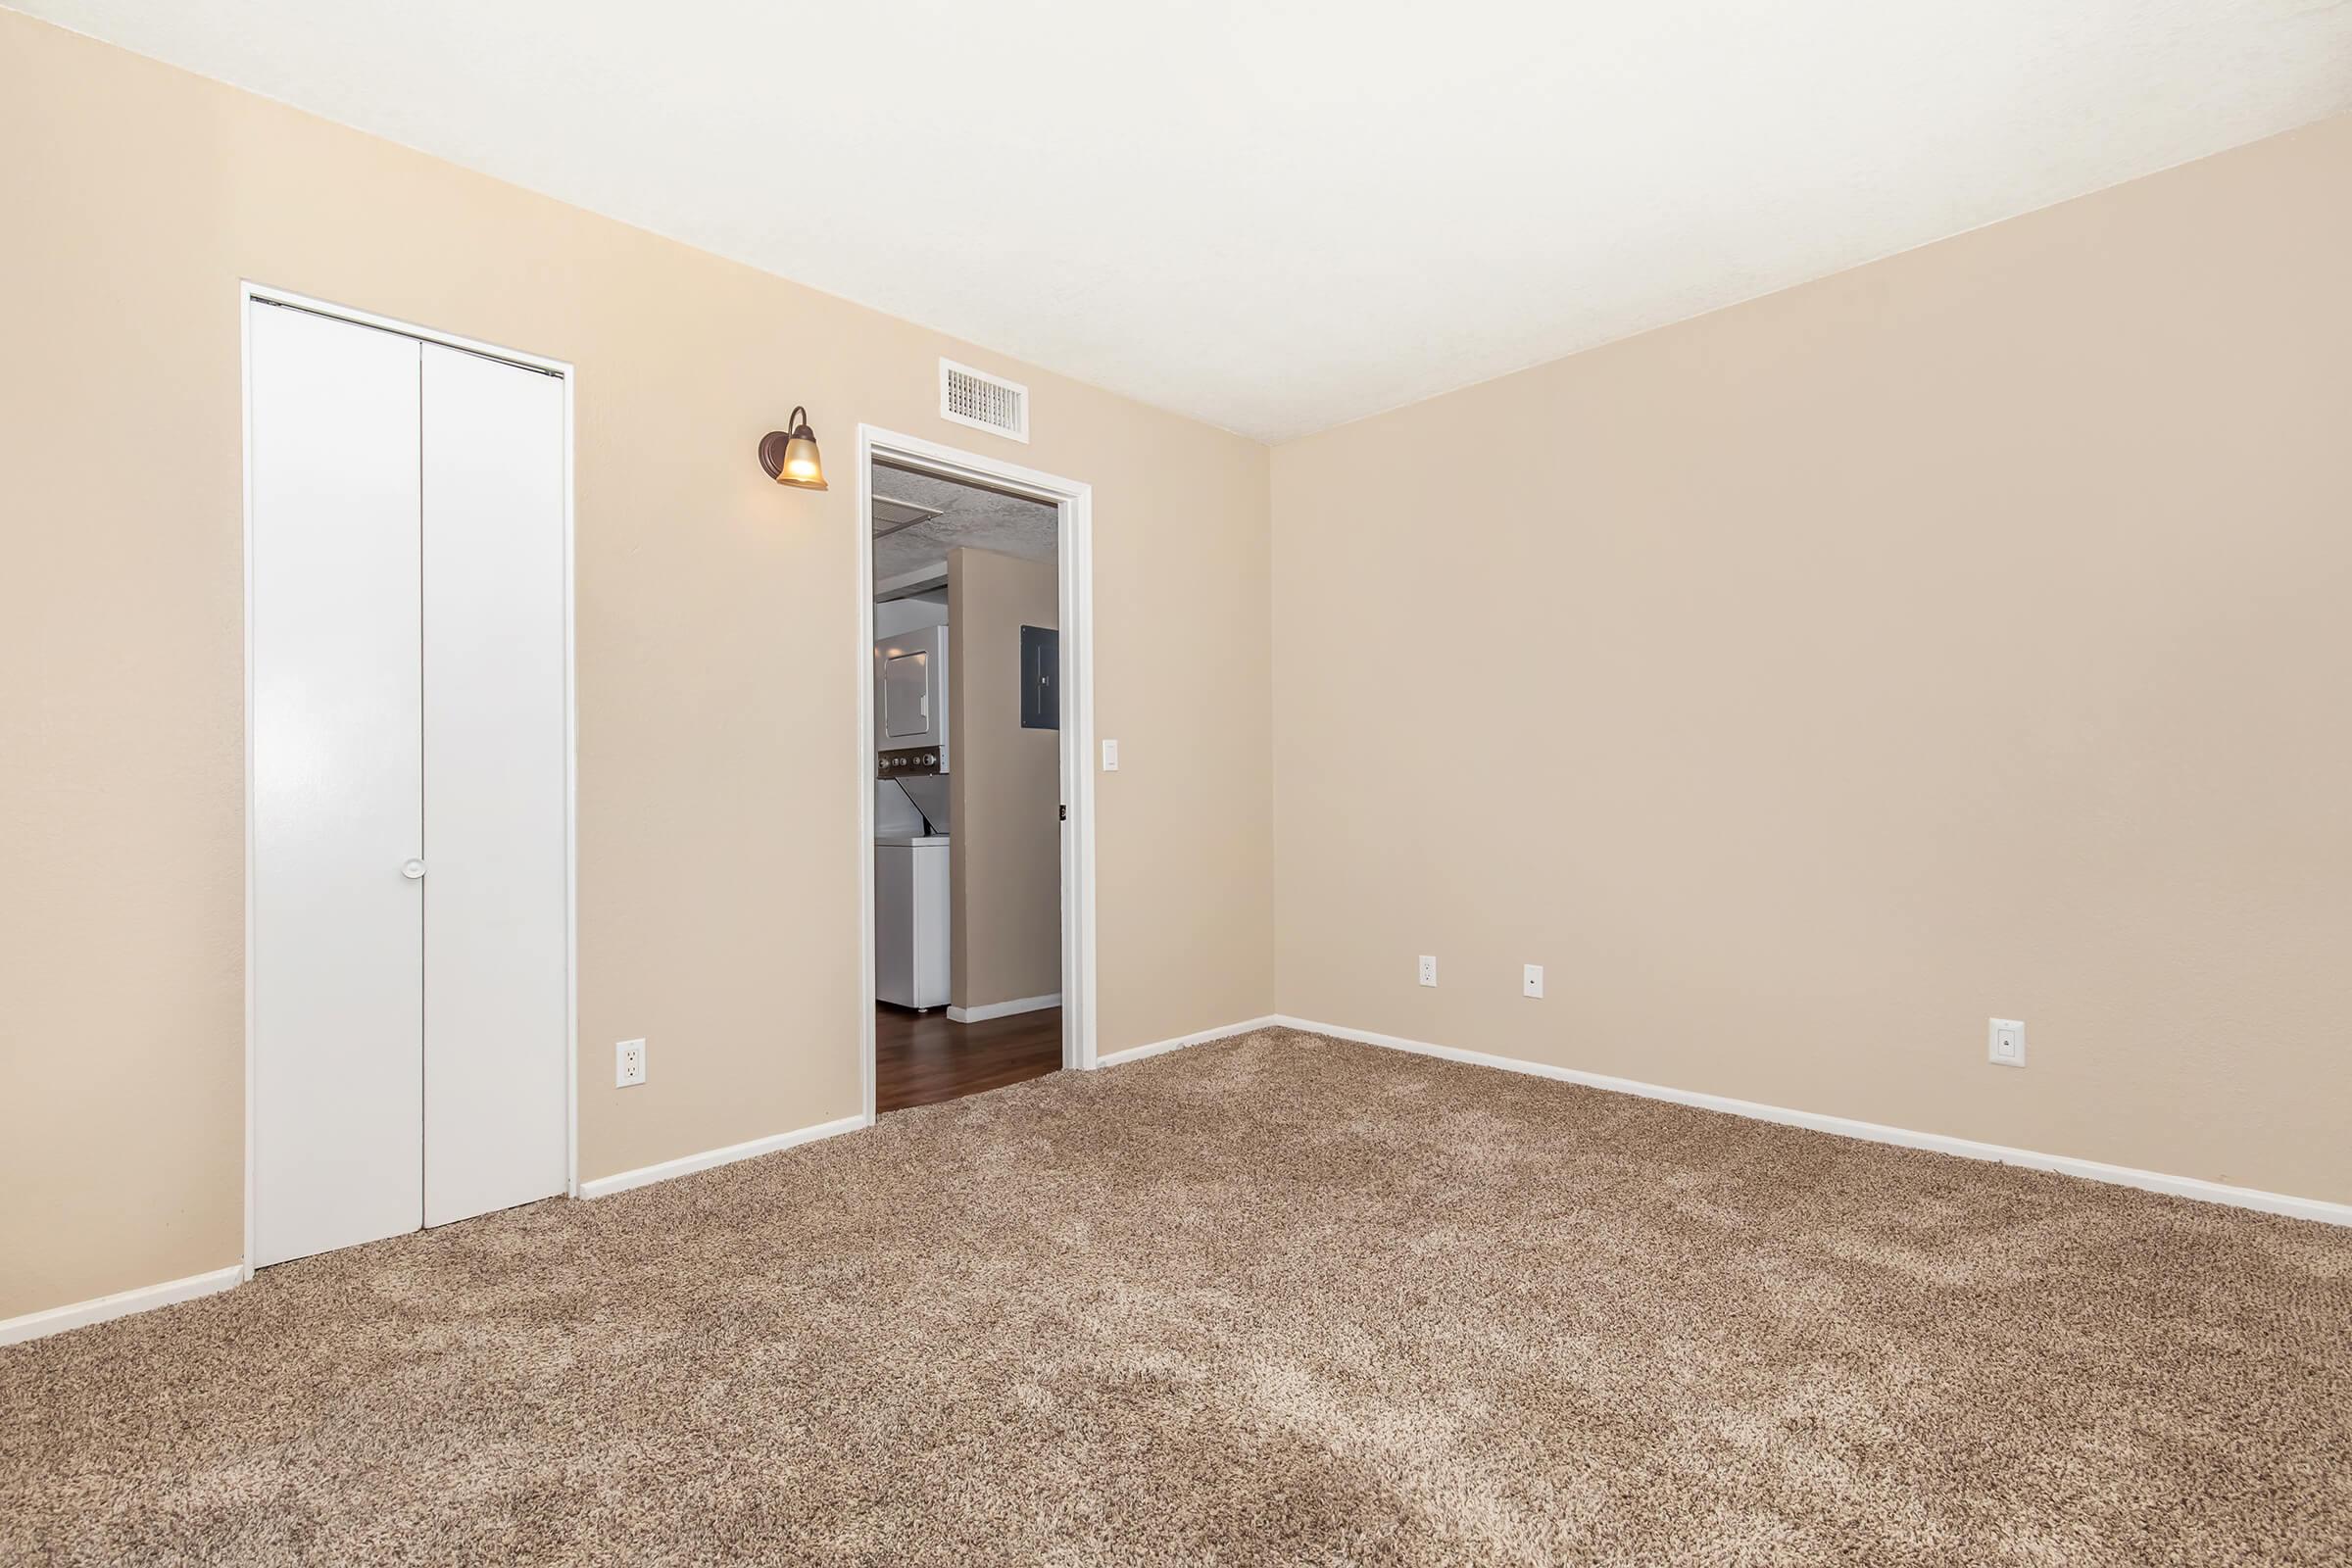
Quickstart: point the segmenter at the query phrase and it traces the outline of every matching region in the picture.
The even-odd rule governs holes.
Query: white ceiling
[[[947,552],[956,548],[978,548],[1033,562],[1051,563],[1056,560],[1058,512],[1054,507],[876,463],[873,474],[874,495],[938,510],[940,516],[878,536],[873,543],[873,579],[878,586],[945,574]],[[878,517],[871,521],[878,534],[886,524]]]
[[[1367,0],[906,0],[892,4],[753,0],[12,0],[19,8],[1085,380],[1266,440],[1297,435],[1671,321],[2352,109],[2352,4],[2331,0],[1798,0],[1779,5]]]

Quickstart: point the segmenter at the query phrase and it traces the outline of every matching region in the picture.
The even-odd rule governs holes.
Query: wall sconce
[[[819,491],[827,490],[816,440],[808,422],[805,407],[796,407],[790,416],[788,431],[769,431],[760,442],[759,453],[761,466],[769,476],[784,485]]]

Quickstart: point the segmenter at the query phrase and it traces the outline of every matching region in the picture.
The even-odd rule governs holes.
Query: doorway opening
[[[859,581],[861,674],[858,738],[866,1032],[862,1055],[865,1116],[945,1101],[1094,1062],[1091,734],[1087,563],[1089,487],[887,431],[859,428],[859,512],[867,531]]]

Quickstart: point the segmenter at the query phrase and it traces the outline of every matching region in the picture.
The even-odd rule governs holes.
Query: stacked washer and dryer
[[[950,760],[948,729],[948,626],[936,624],[874,640],[875,792],[875,992],[879,1001],[916,1009],[943,1007],[951,1001]]]

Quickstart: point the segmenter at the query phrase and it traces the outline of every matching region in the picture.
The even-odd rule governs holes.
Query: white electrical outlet
[[[1526,964],[1523,970],[1523,995],[1528,998],[1539,999],[1544,996],[1544,967],[1536,964]]]
[[[1438,983],[1437,960],[1435,956],[1420,956],[1418,962],[1418,983],[1424,987],[1436,987]]]
[[[647,1077],[647,1045],[644,1039],[617,1042],[615,1048],[615,1087],[642,1085]]]
[[[1102,767],[1104,772],[1117,771],[1119,767],[1119,742],[1114,739],[1102,740]]]
[[[2023,1068],[2026,1064],[2025,1025],[2022,1021],[1995,1018],[1988,1021],[1988,1060],[1994,1064]]]

